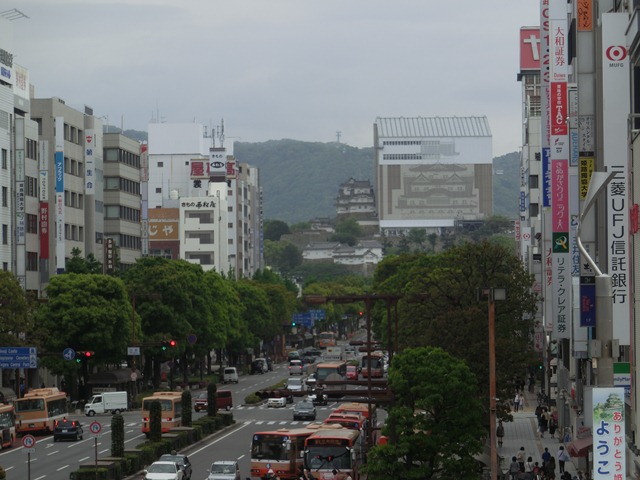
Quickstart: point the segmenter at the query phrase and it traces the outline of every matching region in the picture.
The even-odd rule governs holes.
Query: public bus
[[[361,367],[361,373],[364,378],[367,378],[369,375],[369,371],[371,374],[371,378],[382,378],[384,374],[384,358],[382,354],[378,353],[372,353],[370,354],[364,354],[361,358],[360,369]]]
[[[0,446],[2,449],[11,447],[16,437],[15,411],[13,405],[0,405]]]
[[[326,331],[318,334],[318,344],[319,348],[324,349],[332,346],[336,346],[337,339],[335,333],[331,331]]]
[[[150,433],[150,407],[152,402],[157,401],[161,404],[161,429],[162,433],[167,433],[173,428],[181,426],[182,402],[182,396],[180,392],[155,392],[149,397],[145,397],[142,402],[142,432],[148,437]]]
[[[313,434],[315,430],[307,428],[288,429],[284,428],[272,431],[262,431],[253,433],[251,447],[251,478],[264,479],[269,469],[273,470],[276,475],[282,479],[298,479],[303,471],[303,464],[304,442],[306,438]]]
[[[31,432],[43,432],[52,433],[54,429],[54,424],[57,420],[61,420],[66,417],[68,411],[67,406],[67,398],[65,393],[60,391],[54,387],[48,388],[30,389],[21,399],[16,399],[14,403],[16,423],[16,430],[19,435],[23,435]]]
[[[347,362],[343,361],[329,361],[318,363],[315,368],[316,382],[319,387],[323,389],[323,393],[328,396],[336,395],[337,394],[341,396],[346,388],[346,384],[338,385],[324,385],[324,381],[344,381],[346,376]]]
[[[377,408],[375,404],[371,403],[371,417],[369,411],[369,406],[367,403],[351,402],[341,404],[333,410],[332,414],[354,414],[363,416],[374,428],[377,424]]]
[[[344,427],[349,429],[362,430],[366,427],[367,423],[366,418],[359,414],[355,414],[335,413],[332,412],[323,422],[323,424],[338,424]]]
[[[325,480],[350,477],[354,480],[360,479],[360,467],[364,461],[364,437],[359,430],[345,428],[339,425],[325,425],[305,440],[304,461],[304,466],[316,480]]]

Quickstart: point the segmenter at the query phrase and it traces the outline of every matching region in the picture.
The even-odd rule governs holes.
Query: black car
[[[296,404],[293,409],[293,420],[312,420],[312,421],[316,419],[316,408],[312,402],[307,402],[303,401]]]
[[[264,365],[263,361],[259,359],[260,360],[254,360],[251,364],[251,374],[258,374],[256,373],[264,374],[267,369]]]
[[[78,420],[73,420],[64,418],[55,422],[54,427],[53,436],[54,442],[59,440],[68,439],[74,440],[83,439],[83,430],[81,425]]]
[[[163,454],[157,461],[168,461],[176,463],[181,469],[184,473],[184,479],[190,480],[192,473],[192,466],[187,456],[181,454],[177,454]]]

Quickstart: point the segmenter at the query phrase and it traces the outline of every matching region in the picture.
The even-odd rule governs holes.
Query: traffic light
[[[161,349],[164,351],[168,350],[171,346],[171,348],[176,347],[177,343],[174,339],[172,339],[168,341],[167,340],[163,340],[161,343]]]
[[[175,347],[177,345],[176,341],[172,339],[172,340],[169,341],[169,346],[171,347]]]
[[[292,327],[296,327],[296,325],[297,325],[295,320],[292,320],[291,325]]]
[[[95,355],[93,351],[78,351],[76,352],[76,356],[75,360],[77,364],[82,363],[83,360],[88,360]]]

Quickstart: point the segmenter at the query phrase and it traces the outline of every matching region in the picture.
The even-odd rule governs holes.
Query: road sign
[[[66,360],[72,360],[75,358],[76,354],[75,350],[71,348],[65,348],[63,352],[63,358]]]
[[[0,368],[38,368],[37,353],[37,347],[0,347]]]
[[[89,428],[92,434],[99,434],[101,430],[101,425],[99,422],[95,421],[90,424]]]
[[[35,447],[36,441],[35,437],[34,436],[28,434],[22,437],[22,444],[24,448],[28,448],[29,449]]]
[[[127,351],[127,355],[132,356],[139,356],[140,354],[140,347],[128,347]]]

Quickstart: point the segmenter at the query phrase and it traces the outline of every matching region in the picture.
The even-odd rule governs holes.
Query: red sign
[[[520,70],[540,70],[540,33],[539,29],[527,27],[520,28]]]
[[[40,231],[40,259],[49,259],[49,206],[47,201],[41,201],[40,204],[39,227]]]
[[[550,119],[551,129],[550,135],[568,135],[568,112],[567,89],[567,84],[564,82],[551,82],[550,87],[550,99],[551,117]]]

